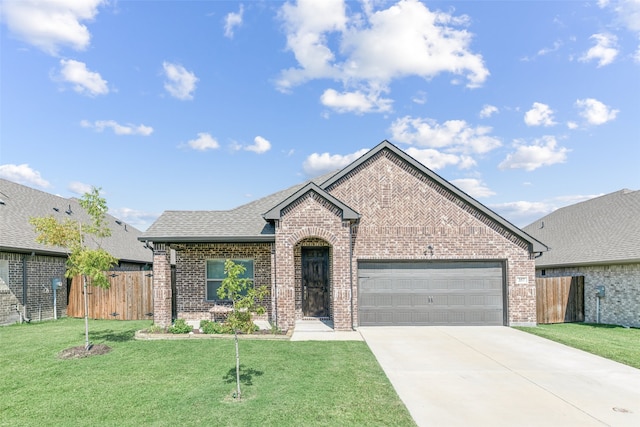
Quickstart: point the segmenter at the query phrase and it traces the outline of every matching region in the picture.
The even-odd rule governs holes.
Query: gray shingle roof
[[[35,242],[36,234],[28,220],[32,217],[43,217],[51,215],[61,221],[68,219],[77,220],[83,223],[89,223],[90,219],[88,215],[81,207],[78,200],[73,198],[68,199],[57,196],[0,178],[0,250],[10,252],[32,252],[59,255],[66,255],[66,251],[62,248],[44,245]],[[137,240],[141,232],[132,226],[124,223],[118,224],[115,217],[107,214],[107,220],[113,235],[102,242],[102,247],[121,261],[145,263],[151,263],[153,259],[151,250],[144,248],[144,244]],[[71,215],[65,212],[70,209]]]
[[[166,211],[141,235],[140,240],[147,240],[157,242],[212,242],[273,241],[275,231],[272,224],[265,221],[262,215],[299,190],[310,182],[317,183],[327,179],[333,173],[299,184],[230,210],[224,211]]]
[[[271,241],[275,240],[273,225],[263,219],[263,214],[273,214],[272,209],[285,207],[281,204],[290,202],[289,198],[311,182],[319,186],[319,192],[326,194],[324,190],[381,150],[390,150],[456,195],[501,225],[529,243],[531,252],[538,252],[547,250],[546,246],[471,197],[435,173],[389,142],[385,140],[355,161],[339,171],[333,172],[271,195],[229,211],[165,211],[139,239],[157,242],[244,242]],[[350,209],[349,215],[359,215]]]
[[[536,260],[536,267],[621,263],[630,262],[640,262],[640,192],[625,189],[559,209],[525,227],[527,233],[549,245],[550,250]]]

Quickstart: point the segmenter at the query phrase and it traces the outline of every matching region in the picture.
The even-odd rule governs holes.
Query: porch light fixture
[[[433,246],[429,244],[426,248],[425,252],[424,250],[424,255],[430,254],[428,255],[432,256],[434,255],[434,250]]]

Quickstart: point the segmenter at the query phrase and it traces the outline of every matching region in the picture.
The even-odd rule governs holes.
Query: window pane
[[[225,260],[207,260],[207,279],[222,279],[225,277],[224,272],[224,266]]]
[[[254,276],[253,265],[253,260],[235,260],[233,261],[237,264],[243,265],[246,269],[244,274],[240,275],[240,278],[248,278],[253,280]]]
[[[211,301],[220,299],[217,294],[217,291],[221,284],[221,281],[217,281],[208,280],[207,283],[206,288],[207,286],[206,295],[206,299]]]

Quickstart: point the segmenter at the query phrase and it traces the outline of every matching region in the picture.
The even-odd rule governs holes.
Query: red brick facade
[[[254,258],[256,285],[268,284],[272,293],[267,305],[270,319],[282,330],[289,330],[302,315],[301,270],[301,248],[311,246],[329,246],[330,315],[336,330],[347,330],[358,326],[357,276],[359,260],[493,260],[503,262],[507,271],[505,288],[507,317],[510,325],[532,325],[536,323],[535,282],[535,268],[533,256],[529,251],[529,243],[495,220],[490,214],[483,212],[392,151],[383,149],[357,165],[324,191],[362,216],[357,221],[343,220],[342,210],[315,191],[306,192],[281,210],[279,219],[275,220],[275,243],[183,244],[171,245],[176,251],[176,301],[178,317],[194,320],[209,318],[212,303],[205,301],[206,276],[206,260],[214,258]],[[163,268],[156,257],[154,269]]]

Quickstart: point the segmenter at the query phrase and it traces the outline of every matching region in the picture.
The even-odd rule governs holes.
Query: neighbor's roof
[[[536,260],[536,267],[570,266],[640,262],[640,192],[624,189],[619,191],[559,209],[525,227],[525,231],[536,238],[542,240],[549,245],[550,250]]]
[[[88,224],[90,220],[89,216],[80,205],[78,200],[73,198],[68,199],[57,196],[0,178],[0,250],[10,252],[48,254],[66,256],[66,252],[64,248],[50,246],[35,242],[36,234],[28,219],[35,217],[43,217],[52,216],[61,222],[67,219],[75,220]],[[103,248],[121,261],[144,263],[151,263],[153,259],[152,251],[144,247],[138,239],[142,232],[110,215],[106,215],[108,225],[113,234],[101,242]]]
[[[389,142],[385,140],[343,169],[311,180],[229,211],[165,211],[139,239],[157,242],[245,242],[274,241],[275,231],[271,222],[265,220],[271,220],[278,216],[281,210],[308,191],[313,191],[341,209],[345,218],[356,219],[360,215],[324,191],[341,178],[382,150],[389,150],[397,155],[484,214],[513,233],[529,243],[531,252],[539,252],[547,250],[546,246],[471,197],[447,181]]]

